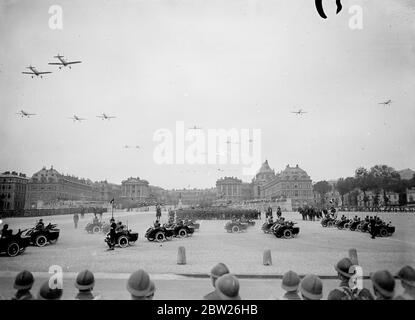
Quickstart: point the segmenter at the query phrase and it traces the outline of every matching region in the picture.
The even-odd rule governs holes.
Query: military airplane
[[[66,67],[68,66],[71,70],[71,65],[73,64],[77,64],[83,62],[81,61],[66,61],[68,60],[64,59],[64,56],[57,54],[59,55],[53,57],[56,58],[61,62],[52,62],[47,64],[52,65],[58,65],[60,70],[62,67]]]
[[[30,72],[22,72],[23,74],[27,74],[31,75],[31,77],[32,79],[35,75],[36,77],[40,76],[40,78],[43,78],[42,74],[49,74],[53,72],[41,72],[39,71],[34,67],[30,65],[31,66],[25,67],[30,70],[32,71]]]
[[[384,102],[379,103],[379,105],[390,106],[393,102],[393,101],[389,99],[390,100],[388,100]]]
[[[76,121],[80,122],[87,119],[83,118],[81,118],[76,115],[72,116],[74,117],[70,117],[67,119],[71,119],[75,122]]]
[[[96,117],[103,119],[101,120],[109,120],[117,117],[113,116],[106,115],[105,113],[101,113],[103,114]]]
[[[292,111],[291,113],[298,115],[306,114],[307,112],[302,110],[302,109],[297,110],[299,111]]]
[[[26,117],[30,118],[29,117],[37,114],[32,113],[29,113],[23,110],[21,110],[17,113],[15,113],[22,116],[20,117]]]
[[[138,146],[133,146],[125,145],[124,148],[127,149],[134,148],[138,149],[141,147],[137,145]]]

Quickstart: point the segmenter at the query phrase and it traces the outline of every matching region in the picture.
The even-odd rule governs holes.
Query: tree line
[[[373,199],[373,207],[379,206],[383,198],[383,202],[387,207],[390,202],[387,193],[393,192],[399,195],[399,205],[407,205],[406,190],[415,187],[415,175],[409,180],[402,179],[399,173],[393,168],[386,165],[376,165],[368,169],[361,167],[357,168],[353,176],[340,179],[333,185],[325,181],[318,181],[313,187],[315,192],[319,194],[321,198],[321,205],[326,205],[326,196],[328,192],[337,191],[340,195],[343,204],[346,195],[348,203],[354,206],[358,205],[357,197],[361,191],[363,194],[363,199],[364,207],[366,208],[370,199],[367,194],[371,192],[375,195]]]

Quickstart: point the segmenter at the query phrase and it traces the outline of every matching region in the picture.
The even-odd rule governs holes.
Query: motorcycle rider
[[[277,210],[277,214],[276,212],[278,218],[280,218],[282,214],[281,207],[278,206]]]
[[[156,220],[154,223],[154,228],[160,228],[161,224],[160,224],[159,220]]]
[[[1,231],[1,235],[0,238],[5,238],[9,236],[12,230],[10,229],[8,229],[8,224],[4,224],[4,225]]]
[[[39,220],[36,225],[35,228],[35,229],[39,230],[43,230],[44,228],[44,224],[43,219],[39,219]]]

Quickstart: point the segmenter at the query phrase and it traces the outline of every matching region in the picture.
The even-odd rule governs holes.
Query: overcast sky
[[[352,175],[356,167],[385,163],[397,169],[415,168],[415,25],[413,0],[343,0],[344,10],[336,17],[335,1],[323,1],[329,19],[323,21],[317,13],[313,1],[237,0],[82,1],[2,0],[0,4],[0,171],[15,170],[31,175],[43,167],[53,165],[58,171],[96,180],[106,180],[117,183],[130,176],[138,176],[164,188],[213,187],[217,178],[226,175],[237,176],[248,182],[253,177],[242,174],[241,165],[157,165],[152,157],[156,144],[152,136],[159,128],[168,128],[174,133],[176,121],[184,121],[186,127],[197,125],[206,129],[261,129],[261,155],[277,172],[296,163],[306,170],[314,181]],[[63,7],[63,30],[49,29],[49,7],[55,3]],[[363,30],[350,30],[348,8],[353,5],[361,5],[363,9]],[[82,64],[61,71],[48,64],[58,52],[71,60],[83,60]],[[21,73],[30,63],[42,71],[54,71],[42,79],[34,79]],[[29,119],[15,115],[20,109],[39,114]],[[118,117],[110,121],[102,121],[95,116],[104,112]],[[74,114],[88,119],[84,123],[75,123],[69,119]],[[300,108],[309,112],[298,117],[290,112]],[[377,103],[393,99],[392,106],[382,106]],[[124,145],[139,145],[141,149],[123,149]]]

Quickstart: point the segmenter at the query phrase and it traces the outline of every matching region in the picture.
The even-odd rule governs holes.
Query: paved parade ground
[[[87,214],[79,222],[78,229],[74,229],[72,216],[55,216],[43,218],[45,223],[57,223],[61,231],[58,243],[41,248],[29,246],[22,255],[12,258],[0,256],[0,295],[9,296],[12,291],[11,285],[16,272],[26,269],[46,278],[50,265],[58,265],[63,267],[65,280],[73,283],[76,273],[84,269],[92,270],[101,281],[97,281],[97,290],[108,291],[111,299],[129,298],[124,286],[128,275],[139,268],[143,268],[153,276],[159,289],[158,299],[182,299],[199,298],[211,289],[207,275],[212,267],[219,262],[225,263],[233,273],[248,278],[241,280],[241,295],[247,298],[267,299],[271,293],[278,295],[280,276],[290,269],[301,275],[315,273],[323,278],[325,289],[336,286],[334,264],[341,258],[347,255],[350,248],[357,248],[359,262],[366,277],[375,270],[386,269],[395,274],[405,264],[415,265],[415,215],[410,213],[382,213],[378,215],[386,221],[391,221],[397,230],[392,237],[371,239],[369,234],[322,227],[319,221],[303,221],[298,213],[284,213],[286,219],[295,221],[300,228],[300,234],[295,239],[277,239],[275,236],[261,232],[262,221],[256,221],[256,225],[244,233],[235,234],[227,233],[224,229],[225,221],[200,221],[200,230],[191,237],[184,239],[175,239],[161,244],[147,241],[144,237],[145,230],[155,221],[155,212],[117,212],[113,215],[139,234],[139,240],[133,245],[125,249],[117,248],[113,251],[108,251],[103,234],[87,234],[84,229],[85,225],[92,220],[93,214]],[[8,218],[3,221],[16,231],[20,228],[24,229],[33,226],[38,218]],[[186,248],[187,265],[177,265],[177,253],[179,245]],[[262,263],[263,253],[265,249],[271,249],[273,265],[265,267]],[[188,295],[184,292],[174,294],[182,285],[176,286],[182,281],[186,281],[189,288],[193,288]],[[74,296],[69,289],[63,296]],[[108,221],[111,214],[105,213],[103,218]],[[167,213],[163,212],[162,220],[167,220]]]

